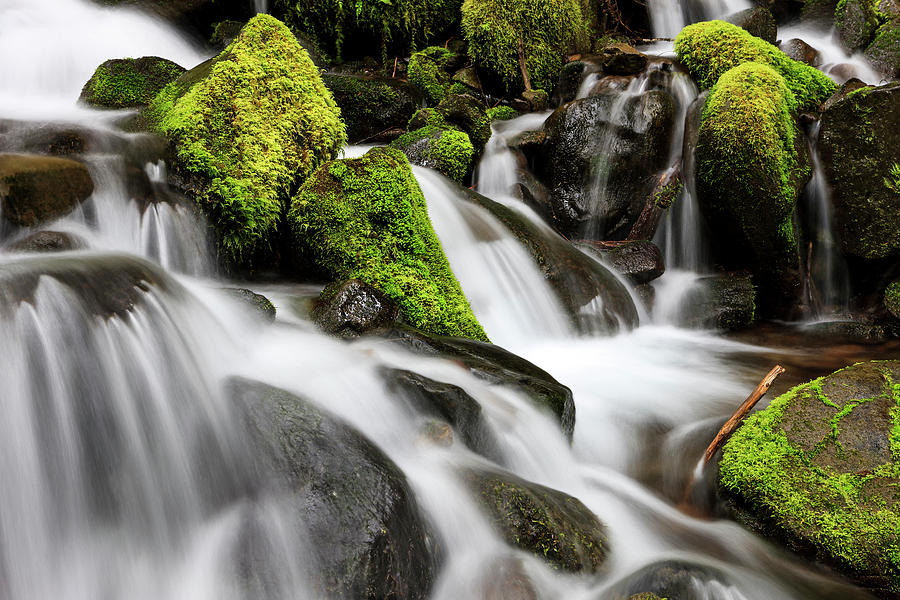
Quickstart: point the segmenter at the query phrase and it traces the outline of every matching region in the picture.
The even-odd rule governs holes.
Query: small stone
[[[602,58],[603,70],[606,74],[613,75],[632,75],[642,72],[647,65],[648,61],[647,56],[639,52],[630,45],[622,43],[615,43],[604,48],[601,54]]]

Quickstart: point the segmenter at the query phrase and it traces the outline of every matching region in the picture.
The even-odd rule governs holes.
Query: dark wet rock
[[[629,597],[628,600],[666,600],[661,598],[655,594],[649,593],[642,593],[640,594],[636,594]]]
[[[243,22],[231,20],[225,20],[213,24],[213,32],[209,40],[211,47],[220,52],[226,48],[237,36],[245,24]]]
[[[352,143],[369,140],[383,131],[403,129],[421,104],[422,97],[418,90],[410,84],[399,80],[361,77],[349,75],[323,74],[322,78],[326,86],[332,93],[336,102],[341,109],[341,116],[347,127],[348,140]]]
[[[395,369],[385,369],[383,374],[390,391],[401,396],[420,414],[445,421],[469,449],[489,459],[502,464],[502,455],[495,437],[484,418],[480,404],[460,387],[432,380],[413,372]],[[451,432],[450,441],[454,438]]]
[[[129,58],[107,60],[99,66],[82,89],[79,101],[95,108],[119,109],[140,107],[146,105],[167,85],[184,73],[186,69],[167,59],[156,57],[142,57],[137,59]]]
[[[583,79],[587,74],[590,69],[588,63],[580,60],[568,62],[560,72],[560,74],[551,94],[551,101],[554,106],[559,106],[575,99],[580,88]]]
[[[526,156],[535,154],[540,149],[547,139],[547,132],[544,130],[532,130],[528,131],[524,131],[508,141],[508,146],[512,149],[523,152]]]
[[[880,344],[887,340],[887,334],[884,327],[876,324],[862,321],[824,321],[810,324],[803,327],[805,333],[814,338],[820,338],[825,342],[834,343],[839,341],[847,343],[866,344]]]
[[[580,501],[562,492],[521,479],[511,474],[471,469],[462,472],[462,477],[476,496],[498,533],[512,545],[532,553],[547,562],[556,569],[572,572],[593,573],[598,571],[606,559],[609,549],[605,525]]]
[[[533,112],[538,112],[546,110],[549,107],[550,99],[549,95],[546,91],[538,89],[539,90],[527,90],[521,93],[521,97],[527,105],[529,110]]]
[[[274,322],[276,317],[276,308],[269,299],[262,295],[245,288],[227,288],[225,291],[233,298],[244,303],[254,310],[267,322]]]
[[[664,213],[681,197],[684,187],[681,169],[681,165],[674,165],[659,177],[651,193],[646,199],[641,213],[627,236],[626,240],[650,240],[654,238],[660,221]],[[691,143],[693,133],[690,129],[684,139],[685,144]],[[684,164],[691,164],[689,159],[685,159]]]
[[[481,91],[482,87],[477,71],[474,67],[469,66],[456,71],[452,77],[452,81],[460,83],[473,91]]]
[[[900,254],[900,204],[897,200],[900,189],[900,171],[895,171],[900,160],[896,134],[900,129],[900,83],[895,82],[881,87],[859,89],[846,95],[832,105],[823,113],[819,140],[820,154],[832,192],[835,226],[841,247],[846,253],[867,259],[879,259]]]
[[[77,236],[66,232],[50,231],[39,231],[24,238],[12,244],[7,248],[11,251],[29,253],[38,253],[59,252],[72,250],[87,247],[86,241]]]
[[[900,361],[874,361],[857,364],[798,387],[772,401],[770,407],[749,417],[724,447],[719,474],[719,488],[730,509],[745,525],[799,553],[841,570],[848,578],[882,598],[897,598],[900,593],[900,561],[895,550],[900,539],[900,470],[892,444],[900,425],[896,382],[900,379]]]
[[[67,159],[34,155],[16,154],[0,154],[0,197],[3,217],[14,225],[30,227],[64,216],[92,194],[94,185],[87,168],[81,163]]]
[[[759,6],[753,8],[749,8],[730,15],[725,20],[740,27],[752,34],[772,44],[776,44],[777,34],[777,24],[772,12],[767,8]]]
[[[661,90],[652,90],[627,99],[622,107],[623,114],[611,120],[609,115],[617,101],[617,92],[604,93],[568,103],[556,110],[546,121],[547,138],[543,152],[536,159],[536,171],[551,192],[552,225],[568,238],[609,239],[624,239],[643,209],[643,199],[651,192],[656,180],[654,174],[666,167],[674,124],[674,102],[671,95]],[[599,200],[595,199],[594,183],[599,177],[606,181],[606,195]]]
[[[403,473],[381,450],[350,425],[319,409],[309,402],[282,390],[249,380],[234,378],[229,381],[228,390],[235,403],[244,411],[252,442],[265,452],[273,472],[290,497],[289,501],[296,517],[297,533],[315,542],[309,545],[315,556],[317,568],[313,572],[317,595],[373,600],[385,598],[426,599],[438,570],[434,541]]]
[[[863,88],[870,87],[864,82],[855,78],[851,78],[842,84],[840,88],[827,100],[822,105],[821,110],[823,113],[842,100],[847,97],[847,95],[855,91]]]
[[[532,363],[497,346],[483,342],[460,338],[431,335],[401,324],[396,324],[390,328],[377,331],[372,333],[419,354],[442,357],[456,361],[467,368],[477,377],[493,384],[506,386],[521,393],[536,406],[553,416],[559,423],[566,436],[571,440],[575,421],[575,406],[570,389],[556,381],[553,377]]]
[[[344,338],[356,337],[376,329],[391,326],[399,317],[399,305],[380,290],[359,280],[354,279],[333,284],[325,289],[315,303],[311,313],[312,318],[323,331]]]
[[[650,564],[627,576],[620,582],[614,585],[610,592],[602,596],[603,600],[632,600],[636,599],[647,600],[663,598],[683,600],[703,600],[708,597],[705,583],[714,581],[728,584],[729,579],[725,573],[715,568],[680,561],[668,560]]]
[[[900,17],[896,17],[883,25],[876,31],[874,41],[865,49],[865,56],[876,68],[890,78],[896,79],[900,77]]]
[[[792,59],[809,65],[815,67],[819,66],[821,63],[820,53],[814,48],[801,39],[793,38],[779,44],[779,48]]]
[[[876,5],[870,0],[844,0],[838,3],[834,16],[834,24],[839,33],[842,44],[851,51],[865,48],[873,39],[879,22]]]
[[[695,288],[685,297],[682,308],[685,312],[685,324],[696,327],[713,327],[720,330],[733,331],[745,329],[754,323],[756,316],[756,290],[751,275],[747,273],[729,273],[702,277]]]
[[[631,46],[623,43],[615,43],[607,46],[600,52],[600,59],[602,64],[603,72],[608,75],[633,75],[639,73],[645,69],[648,63],[648,57]]]
[[[521,560],[516,557],[495,559],[491,564],[485,566],[482,576],[482,593],[479,597],[485,600],[539,600],[539,596]]]
[[[642,284],[647,283],[663,275],[665,268],[662,253],[653,241],[643,240],[618,243],[586,243],[582,246],[596,254],[608,264],[634,284]]]

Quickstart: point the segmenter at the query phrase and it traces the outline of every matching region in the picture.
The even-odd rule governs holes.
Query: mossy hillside
[[[271,16],[259,15],[252,19],[224,52],[169,84],[152,102],[145,115],[155,129],[169,137],[173,147],[175,171],[189,183],[185,186],[209,215],[226,259],[244,265],[270,249],[283,209],[293,187],[303,181],[321,164],[336,157],[347,139],[340,112],[310,58],[287,27]]]
[[[447,70],[448,64],[452,61],[454,54],[446,48],[432,46],[411,55],[407,70],[408,80],[422,91],[428,101],[433,105],[440,103],[448,94],[453,82]]]
[[[475,151],[467,134],[454,128],[442,126],[426,125],[426,126],[403,135],[391,143],[392,147],[402,150],[411,162],[416,165],[434,169],[450,179],[461,183],[465,177],[471,164]]]
[[[483,340],[487,339],[452,272],[429,219],[423,195],[402,152],[392,148],[377,148],[358,159],[333,161],[321,166],[295,194],[288,216],[294,241],[299,251],[310,258],[325,274],[335,279],[358,279],[379,288],[396,301],[411,323],[425,332]]]
[[[765,64],[777,71],[785,80],[793,95],[790,108],[794,110],[814,110],[837,90],[837,84],[815,68],[793,60],[774,46],[750,34],[741,28],[723,21],[709,21],[686,26],[675,39],[675,50],[679,60],[687,67],[694,79],[704,88],[712,88],[723,74],[735,67],[750,62]]]
[[[565,57],[570,50],[587,50],[587,26],[579,0],[465,0],[462,7],[462,29],[468,45],[469,55],[476,65],[490,72],[503,83],[508,90],[521,90],[523,86],[518,57],[520,46],[524,55],[527,70],[534,88],[551,89],[565,62]]]
[[[771,67],[756,63],[745,63],[725,73],[711,91],[703,111],[697,147],[697,191],[708,217],[728,234],[719,237],[730,240],[736,252],[748,247],[752,254],[751,263],[766,293],[771,292],[779,297],[785,274],[798,267],[799,256],[792,223],[793,210],[800,191],[810,175],[809,164],[799,150],[803,148],[791,109],[795,104],[794,98],[783,77]]]
[[[856,365],[800,386],[774,400],[768,408],[749,417],[724,447],[719,476],[720,487],[768,531],[797,546],[811,550],[818,558],[842,569],[846,574],[892,594],[900,592],[900,412],[900,362],[880,361]]]
[[[168,84],[185,72],[184,68],[169,60],[157,57],[144,57],[136,59],[130,58],[108,60],[98,67],[92,77],[85,85],[81,93],[80,100],[85,103],[96,107],[116,109],[132,108],[146,105]]]
[[[426,46],[439,36],[454,29],[460,18],[459,11],[461,0],[272,0],[271,12],[297,32],[311,35],[323,51],[339,59],[361,58],[360,52],[376,53],[380,51],[382,59],[391,53],[406,54]]]

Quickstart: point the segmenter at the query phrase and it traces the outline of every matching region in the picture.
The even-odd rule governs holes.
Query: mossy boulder
[[[136,59],[129,58],[108,60],[99,66],[82,90],[79,101],[94,107],[115,109],[132,108],[146,105],[168,84],[185,72],[184,68],[169,60],[157,57],[144,57]]]
[[[442,101],[449,92],[453,82],[451,72],[452,67],[457,61],[456,55],[451,51],[443,47],[432,46],[411,55],[407,70],[409,82],[418,88],[432,105],[436,105]]]
[[[822,116],[819,143],[821,157],[832,192],[835,225],[841,247],[847,254],[866,259],[878,259],[896,256],[900,253],[900,152],[896,132],[900,130],[900,84],[892,83],[884,86],[861,88],[848,94],[825,110]]]
[[[783,77],[771,67],[757,63],[745,63],[725,73],[714,86],[703,110],[696,151],[696,183],[697,195],[706,216],[717,233],[716,242],[722,254],[735,266],[751,268],[757,276],[761,294],[760,300],[765,313],[785,315],[799,293],[799,250],[792,220],[795,204],[811,173],[806,146],[791,110],[796,104],[793,95]]]
[[[850,51],[864,48],[871,42],[880,23],[880,12],[878,8],[878,0],[839,0],[834,15],[834,24],[839,33],[842,44]]]
[[[900,78],[900,19],[896,18],[881,26],[876,32],[875,38],[865,51],[866,58],[879,70],[891,78]]]
[[[300,189],[293,199],[288,217],[295,247],[324,273],[334,279],[358,279],[375,286],[399,303],[403,314],[415,326],[432,333],[486,340],[486,335],[474,315],[449,265],[429,219],[424,198],[404,153],[394,148],[376,148],[359,159],[331,161],[319,168]]]
[[[273,248],[280,219],[292,189],[304,181],[320,164],[337,157],[346,140],[345,128],[340,118],[340,111],[314,65],[288,28],[268,14],[255,16],[223,53],[187,72],[161,91],[144,114],[153,128],[170,139],[170,173],[175,184],[203,207],[217,233],[220,248],[226,260],[245,267],[266,259]]]
[[[469,94],[448,94],[434,109],[435,114],[429,124],[443,124],[459,129],[467,134],[473,146],[476,158],[480,157],[491,135],[491,124],[495,121],[506,120],[517,117],[518,113],[515,109],[504,105],[488,108],[479,100]],[[428,111],[432,109],[422,109]]]
[[[322,78],[341,110],[341,115],[346,126],[348,139],[352,143],[369,140],[382,133],[392,130],[402,130],[421,104],[421,96],[415,88],[409,84],[398,80],[360,77],[349,75],[323,74]]]
[[[519,0],[515,2],[504,0],[465,0],[462,7],[462,29],[468,44],[468,53],[475,64],[494,76],[508,90],[522,90],[523,82],[519,67],[520,49],[533,87],[550,90],[565,62],[565,57],[570,50],[587,50],[587,23],[579,0],[558,0],[550,3],[540,0]]]
[[[789,100],[791,110],[814,110],[837,89],[837,85],[823,73],[808,65],[790,59],[784,52],[735,25],[721,21],[709,21],[686,26],[676,38],[675,49],[678,58],[688,69],[700,86],[707,89],[712,88],[723,74],[733,68],[745,63],[752,62],[768,65],[782,76],[793,95]]]
[[[459,21],[460,0],[393,0],[389,2],[364,0],[270,0],[271,13],[282,20],[296,32],[311,35],[324,52],[339,59],[361,59],[366,53],[384,58],[394,54],[407,55],[410,51],[427,46],[429,41],[442,39],[443,34],[451,32]]]
[[[0,154],[0,203],[4,220],[16,226],[31,227],[59,218],[69,213],[92,194],[94,185],[88,170],[82,163],[62,158],[25,154]]]
[[[498,533],[510,544],[531,553],[544,560],[555,569],[579,573],[595,573],[601,568],[609,551],[606,529],[597,517],[579,500],[562,492],[521,479],[511,474],[470,469],[462,473],[462,477],[475,495]]]
[[[471,166],[475,150],[467,134],[455,128],[444,126],[428,125],[403,135],[392,142],[391,146],[402,151],[411,163],[420,166],[434,169],[450,179],[462,183]]]
[[[367,599],[402,598],[421,600],[427,598],[437,574],[436,542],[420,510],[403,472],[374,444],[350,425],[318,408],[309,402],[282,390],[249,380],[235,378],[228,381],[226,390],[244,415],[250,441],[266,460],[260,467],[272,474],[274,486],[283,488],[288,506],[296,520],[294,534],[315,541],[308,547],[317,568],[310,571],[315,596]],[[251,557],[247,560],[266,560],[265,556]],[[309,564],[296,565],[305,572]]]
[[[725,446],[719,468],[719,487],[746,523],[798,550],[836,567],[880,597],[896,597],[900,591],[900,395],[900,361],[875,361],[858,364],[799,386],[772,401],[770,407],[749,417]]]

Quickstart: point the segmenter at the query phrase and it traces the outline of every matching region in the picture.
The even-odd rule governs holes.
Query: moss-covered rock
[[[320,164],[337,156],[346,140],[345,128],[340,119],[340,112],[310,58],[284,24],[266,14],[254,17],[224,52],[188,72],[162,90],[146,110],[146,118],[156,130],[170,137],[172,174],[175,184],[195,199],[210,217],[226,260],[246,266],[271,249],[283,208],[292,188],[306,179]]]
[[[497,531],[512,545],[532,553],[547,562],[556,569],[573,572],[595,573],[602,566],[609,551],[605,527],[594,514],[577,499],[559,491],[526,481],[511,474],[472,470],[463,472],[463,477],[484,509]]]
[[[878,0],[839,0],[834,15],[834,24],[840,35],[841,42],[848,50],[855,50],[864,48],[871,42],[880,23],[880,12],[878,8]]]
[[[563,65],[568,51],[574,49],[586,50],[587,26],[579,0],[559,0],[552,2],[540,0],[465,0],[462,7],[462,25],[470,56],[476,65],[490,72],[510,90],[522,89],[523,82],[519,67],[519,54],[521,50],[533,88],[551,89]]]
[[[800,386],[774,400],[768,408],[749,417],[725,446],[720,464],[719,486],[747,521],[758,529],[843,570],[847,575],[882,597],[895,597],[900,591],[900,361],[879,361],[855,365]]]
[[[894,78],[900,78],[900,20],[895,19],[883,25],[876,31],[875,38],[865,51],[865,56],[871,63],[888,76]]]
[[[117,109],[139,107],[147,104],[168,84],[185,72],[184,68],[169,60],[157,57],[144,57],[136,59],[129,58],[108,60],[99,66],[82,90],[79,100],[86,104],[101,108]]]
[[[458,23],[461,0],[397,0],[387,1],[357,0],[271,0],[270,5],[271,13],[281,19],[297,32],[311,35],[324,52],[340,59],[360,58],[366,54],[378,54],[384,59],[389,53],[404,54],[427,45],[429,41],[438,39]]]
[[[757,275],[761,290],[761,302],[766,312],[781,313],[791,305],[799,290],[798,284],[799,254],[792,219],[796,200],[811,174],[806,148],[791,111],[796,102],[784,79],[771,67],[756,63],[745,63],[725,73],[711,91],[703,111],[696,153],[697,194],[706,215],[713,224],[719,244],[728,255],[742,258],[749,249],[749,265]]]
[[[391,143],[392,147],[402,150],[412,164],[434,169],[450,179],[461,183],[470,168],[475,151],[467,134],[452,127],[427,125],[426,126],[401,136]]]
[[[900,250],[900,163],[896,133],[900,128],[900,84],[894,83],[875,88],[865,87],[849,93],[829,107],[822,116],[819,140],[820,152],[828,181],[831,186],[835,225],[841,247],[847,253],[866,259],[878,259],[897,255]]]
[[[238,35],[245,24],[244,22],[229,20],[225,20],[213,24],[213,32],[209,40],[210,45],[219,51],[224,50]]]
[[[295,195],[288,216],[294,241],[299,251],[308,257],[322,272],[335,279],[358,279],[375,286],[397,301],[408,321],[427,332],[487,340],[452,272],[429,219],[423,195],[402,152],[392,148],[372,149],[360,159],[332,161],[320,167]]]
[[[684,28],[675,40],[675,49],[679,59],[688,69],[696,81],[704,88],[712,88],[724,73],[735,67],[748,62],[754,62],[767,65],[778,72],[785,80],[793,95],[790,106],[791,110],[813,110],[837,90],[837,85],[823,73],[810,66],[793,60],[774,46],[752,35],[739,27],[723,21],[709,21],[694,24]]]
[[[0,203],[4,220],[16,226],[31,227],[59,218],[70,212],[91,195],[94,189],[94,184],[88,170],[82,163],[68,159],[26,154],[0,154]]]
[[[884,306],[894,318],[900,319],[900,280],[897,280],[888,285],[884,292]]]
[[[440,103],[448,94],[453,82],[449,70],[455,59],[454,53],[443,47],[432,46],[411,55],[407,70],[408,80],[421,91],[432,105]]]
[[[413,86],[399,80],[357,77],[350,75],[323,74],[322,78],[341,110],[341,115],[347,128],[348,140],[353,143],[371,139],[378,134],[393,129],[403,129],[421,104],[421,96]]]

